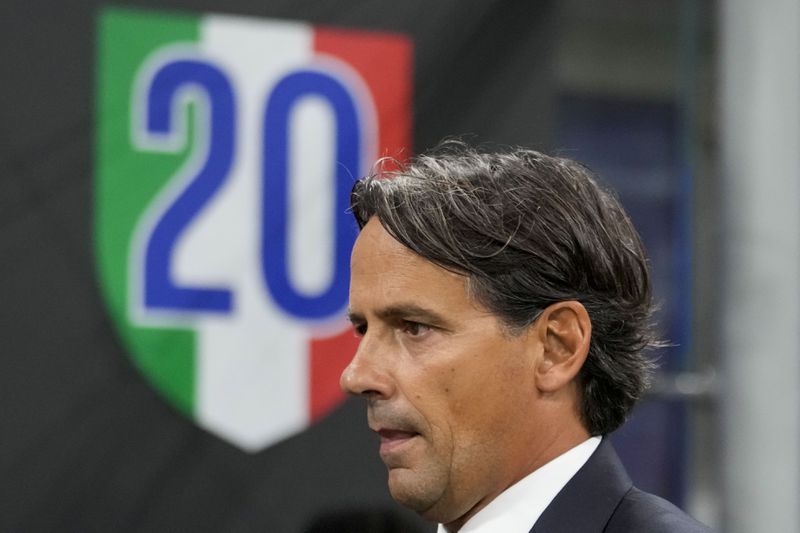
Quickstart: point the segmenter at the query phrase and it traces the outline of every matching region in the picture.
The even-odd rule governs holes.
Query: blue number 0
[[[264,156],[263,177],[261,262],[265,281],[276,303],[289,314],[304,319],[321,319],[343,308],[348,298],[349,266],[349,255],[355,238],[352,223],[347,211],[354,176],[358,176],[362,141],[358,111],[350,92],[342,83],[330,75],[319,71],[306,70],[294,72],[281,79],[275,87],[266,105],[264,119],[263,152]],[[296,291],[290,280],[287,266],[288,186],[288,135],[290,112],[300,99],[311,95],[319,96],[330,104],[336,120],[335,235],[333,280],[319,295],[308,296]]]
[[[175,285],[170,274],[170,262],[177,239],[224,182],[231,167],[235,126],[233,91],[225,75],[216,67],[197,60],[181,59],[164,64],[155,74],[147,90],[146,99],[147,106],[146,123],[147,133],[162,135],[170,134],[177,125],[173,124],[173,107],[178,105],[176,94],[182,89],[200,88],[207,97],[209,111],[207,154],[193,178],[158,221],[154,228],[146,246],[144,272],[144,300],[145,308],[182,311],[228,312],[232,305],[232,293],[224,288],[207,288]]]

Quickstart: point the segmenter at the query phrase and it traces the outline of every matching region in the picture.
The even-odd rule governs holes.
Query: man
[[[380,455],[388,469],[388,485],[393,498],[450,532],[700,532],[709,530],[667,502],[633,487],[610,444],[602,437],[620,425],[646,386],[650,364],[642,352],[657,343],[650,329],[651,299],[647,262],[640,239],[617,200],[597,185],[588,170],[574,162],[520,149],[502,153],[482,153],[458,143],[447,143],[431,154],[420,156],[398,170],[380,172],[355,184],[351,205],[361,230],[351,257],[350,319],[362,342],[340,380],[344,390],[367,399],[369,427],[380,436]]]

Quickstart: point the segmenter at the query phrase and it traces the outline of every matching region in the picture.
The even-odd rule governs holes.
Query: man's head
[[[645,386],[649,364],[641,352],[654,342],[649,327],[651,303],[647,264],[639,238],[615,197],[598,186],[587,169],[571,161],[520,149],[504,153],[481,153],[452,142],[431,154],[417,157],[401,169],[363,179],[354,188],[351,206],[362,230],[352,254],[351,319],[364,339],[342,378],[343,389],[368,398],[370,426],[382,434],[381,455],[389,469],[389,485],[394,498],[430,518],[445,522],[464,520],[514,482],[588,436],[608,433],[620,425]]]

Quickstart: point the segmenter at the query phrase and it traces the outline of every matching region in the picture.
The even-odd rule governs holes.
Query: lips
[[[380,437],[380,454],[382,458],[398,453],[416,437],[419,433],[411,431],[387,428],[376,431]]]

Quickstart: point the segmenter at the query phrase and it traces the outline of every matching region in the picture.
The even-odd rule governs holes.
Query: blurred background
[[[6,1],[0,7],[0,340],[0,531],[435,531],[390,500],[375,438],[366,428],[364,406],[339,394],[337,377],[356,345],[345,321],[349,252],[356,230],[345,209],[350,186],[377,156],[409,157],[452,135],[476,144],[529,146],[583,161],[617,191],[644,239],[651,258],[662,333],[672,346],[659,354],[661,368],[646,399],[612,437],[636,485],[667,498],[721,532],[800,532],[800,416],[798,180],[800,168],[800,5],[790,0],[641,0],[311,1],[298,0]]]

